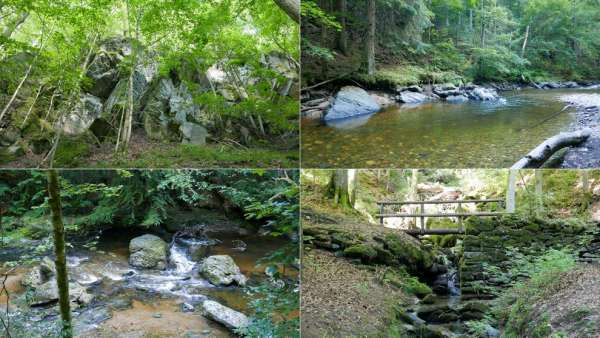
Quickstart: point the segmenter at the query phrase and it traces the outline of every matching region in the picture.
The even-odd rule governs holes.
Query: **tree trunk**
[[[336,169],[333,173],[330,185],[330,192],[333,194],[334,204],[342,206],[344,208],[353,208],[354,206],[356,189],[356,169]]]
[[[526,48],[528,41],[530,29],[530,25],[527,25],[526,30],[522,47],[521,53],[521,57],[524,57],[526,49]]]
[[[300,23],[300,1],[298,0],[274,0],[275,3],[291,18],[295,21],[295,22]]]
[[[510,213],[514,213],[516,209],[516,180],[517,170],[511,169],[509,170],[508,183],[506,198],[506,211]]]
[[[73,336],[72,329],[69,295],[68,277],[67,272],[65,248],[65,237],[60,198],[60,191],[57,170],[48,170],[48,182],[49,204],[51,211],[53,230],[55,253],[56,258],[55,262],[57,283],[59,296],[59,305],[62,322],[62,337],[69,338]]]
[[[524,157],[517,162],[511,167],[512,169],[535,168],[539,168],[557,151],[565,147],[580,144],[589,138],[591,134],[591,129],[584,129],[584,130],[573,132],[563,132],[548,139],[534,149]]]
[[[347,0],[337,0],[337,8],[339,12],[339,20],[341,27],[339,34],[338,41],[338,47],[340,51],[344,54],[348,54],[348,34],[346,25],[347,5]]]
[[[136,70],[137,64],[136,46],[132,42],[132,58],[133,60],[128,83],[128,95],[127,104],[128,108],[126,110],[121,131],[121,135],[119,138],[121,144],[117,144],[117,148],[123,153],[127,152],[132,133],[134,108],[133,92],[134,88],[133,87],[134,75]],[[126,11],[128,27],[128,36],[132,41],[131,25],[130,18],[131,10],[129,1],[126,1]],[[139,41],[139,21],[136,16],[136,41]]]
[[[544,209],[543,188],[543,170],[535,170],[535,186],[536,208],[536,213],[538,217],[542,214]]]
[[[375,72],[375,57],[376,21],[376,4],[375,0],[368,0],[368,9],[367,13],[368,19],[368,25],[367,48],[367,71],[369,75],[373,75]]]
[[[485,21],[484,4],[484,0],[480,0],[481,2],[481,13],[480,17],[481,23],[481,31],[480,42],[481,48],[485,48]]]

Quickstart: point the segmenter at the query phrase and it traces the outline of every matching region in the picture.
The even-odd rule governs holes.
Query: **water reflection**
[[[324,125],[318,121],[304,120],[302,126],[302,153],[303,165],[309,167],[440,167],[457,168],[480,167],[508,167],[548,137],[565,130],[574,122],[574,109],[569,109],[544,122],[544,120],[561,110],[566,105],[557,98],[567,93],[586,92],[590,90],[542,90],[527,89],[519,91],[503,93],[505,100],[493,102],[473,102],[459,103],[431,102],[416,106],[401,105],[389,108],[377,114],[362,117],[358,120],[341,121],[341,125]]]

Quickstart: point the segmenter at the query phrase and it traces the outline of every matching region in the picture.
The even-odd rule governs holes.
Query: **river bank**
[[[484,87],[461,87],[439,86],[435,88],[405,88],[397,95],[379,91],[364,91],[351,100],[342,98],[343,105],[338,104],[339,109],[330,107],[328,98],[321,105],[322,112],[316,114],[317,120],[306,117],[302,119],[302,155],[305,165],[316,167],[333,167],[337,166],[356,167],[426,167],[434,165],[448,167],[509,167],[543,141],[559,132],[597,126],[593,108],[574,105],[567,107],[563,97],[576,95],[585,96],[599,92],[595,85],[578,88],[576,83],[566,82],[527,88],[522,88],[507,84]],[[589,141],[590,147],[583,146],[577,157],[570,155],[555,161],[551,166],[576,167],[588,167],[596,160],[589,148],[598,143],[592,137]],[[348,111],[354,117],[329,120],[320,119],[322,113],[329,109],[335,112],[334,116],[341,116],[338,110]],[[420,99],[412,103],[399,103],[399,97]],[[371,113],[361,114],[365,107],[369,107]],[[326,91],[322,90],[319,95],[331,95]],[[313,111],[305,107],[305,114]],[[381,150],[373,153],[373,147]],[[377,99],[388,96],[386,100]],[[442,97],[432,91],[446,96]],[[346,154],[343,159],[340,153]]]

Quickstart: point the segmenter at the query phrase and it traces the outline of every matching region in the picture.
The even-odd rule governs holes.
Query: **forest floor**
[[[534,304],[533,308],[534,313],[532,318],[542,318],[544,314],[550,314],[549,322],[552,327],[552,332],[563,332],[569,337],[597,337],[596,335],[600,329],[600,266],[593,264],[580,264],[577,268],[562,275],[552,284],[554,292],[548,297]]]
[[[96,146],[69,140],[62,143],[56,153],[54,166],[67,168],[76,167],[99,168],[169,168],[178,167],[182,168],[193,167],[278,167],[285,168],[297,166],[299,158],[298,151],[280,150],[264,147],[256,147],[244,148],[227,145],[211,144],[204,146],[189,145],[177,143],[169,143],[154,141],[146,137],[144,133],[139,131],[133,133],[127,155],[117,157],[114,152],[114,144],[106,142]],[[39,166],[45,155],[29,153],[22,157],[0,166],[14,168],[34,168]]]
[[[393,313],[391,308],[399,299],[408,298],[401,291],[380,282],[377,277],[377,270],[372,267],[352,263],[345,258],[337,257],[331,252],[318,249],[307,250],[307,246],[303,256],[302,293],[302,335],[307,337],[348,336],[356,336],[371,335],[385,331]]]

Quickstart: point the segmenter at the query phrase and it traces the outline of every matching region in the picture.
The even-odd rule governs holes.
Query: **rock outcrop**
[[[130,241],[129,248],[130,253],[129,260],[129,264],[137,268],[152,269],[158,269],[160,270],[165,269],[167,261],[167,243],[157,236],[148,234],[134,238]]]

